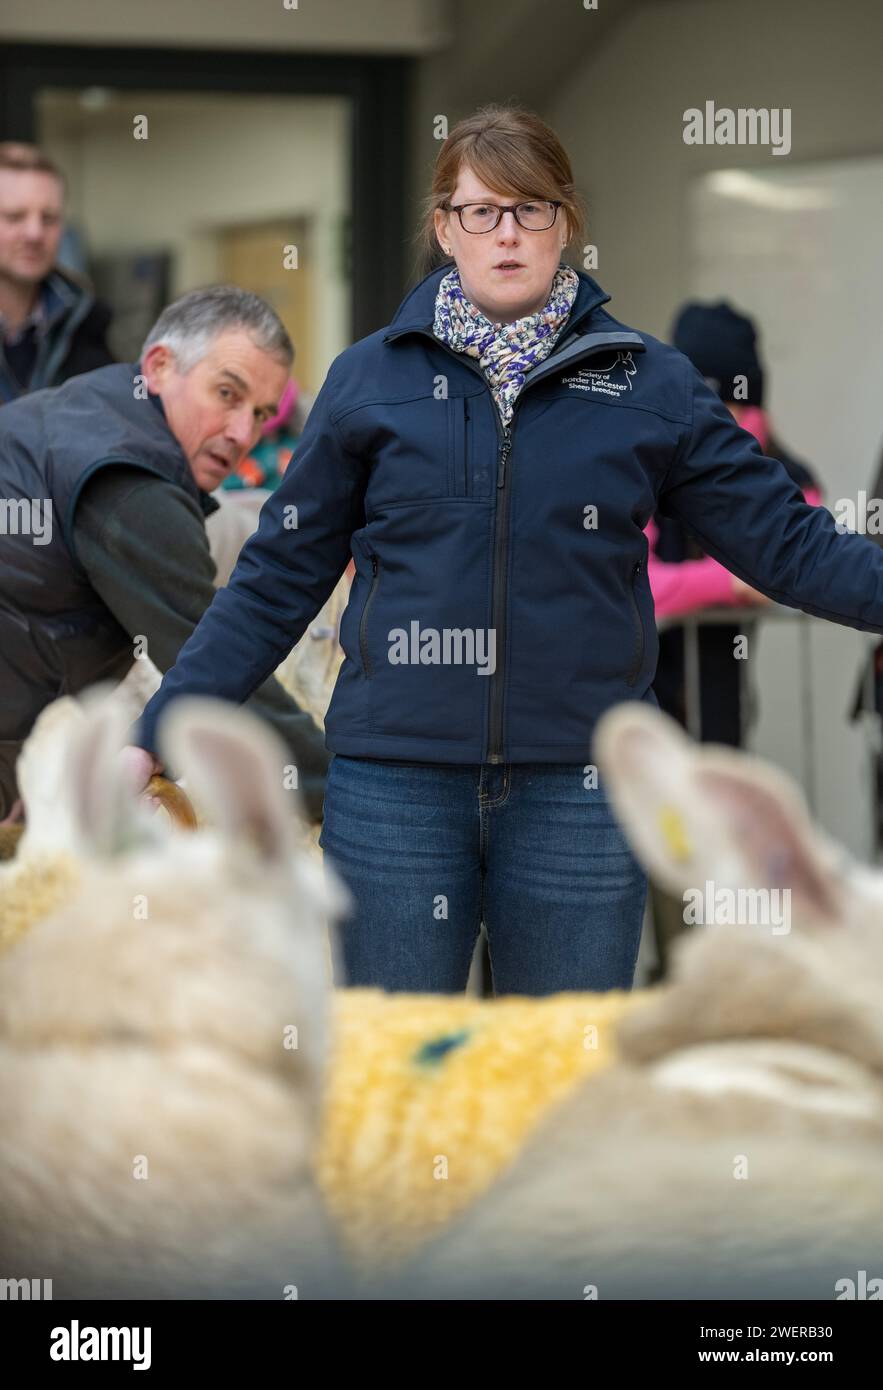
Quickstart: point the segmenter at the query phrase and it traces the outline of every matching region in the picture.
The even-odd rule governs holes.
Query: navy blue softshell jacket
[[[347,756],[440,763],[588,762],[594,725],[606,708],[625,699],[656,700],[652,690],[658,647],[643,528],[659,506],[683,522],[705,551],[751,585],[779,602],[855,628],[883,633],[883,550],[861,535],[838,531],[831,512],[808,504],[780,462],[766,457],[684,355],[657,339],[621,324],[602,306],[611,298],[584,272],[570,316],[550,356],[530,371],[505,431],[478,362],[438,343],[431,330],[442,266],[408,293],[389,326],[352,345],[335,359],[311,411],[294,461],[268,502],[227,586],[220,590],[147,707],[132,737],[154,753],[157,723],[168,702],[181,693],[204,693],[241,703],[277,666],[326,602],[352,554],[356,572],[339,634],[345,655],[326,718],[326,747]]]

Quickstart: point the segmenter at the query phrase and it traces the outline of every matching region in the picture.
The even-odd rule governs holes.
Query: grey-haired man
[[[212,599],[214,571],[204,520],[218,505],[209,495],[256,443],[263,423],[275,413],[290,372],[294,349],[282,324],[266,302],[234,286],[217,286],[183,296],[164,311],[146,339],[139,363],[107,366],[16,401],[0,413],[0,819],[16,805],[15,760],[41,708],[63,693],[75,693],[97,680],[121,678],[131,666],[136,639],[161,672],[169,668]],[[249,702],[273,724],[291,750],[307,815],[320,820],[329,755],[314,723],[271,676]]]

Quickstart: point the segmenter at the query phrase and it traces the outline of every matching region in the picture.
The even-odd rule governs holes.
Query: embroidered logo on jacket
[[[617,350],[613,361],[608,365],[593,369],[579,368],[574,376],[563,377],[563,383],[573,389],[615,397],[632,389],[632,377],[636,375],[637,367],[631,351]]]

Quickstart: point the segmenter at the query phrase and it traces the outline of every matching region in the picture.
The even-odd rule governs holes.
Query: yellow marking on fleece
[[[673,857],[679,861],[689,860],[693,854],[693,848],[681,813],[674,805],[662,805],[657,813],[658,825],[668,848]]]
[[[47,856],[41,859],[29,859],[25,867],[16,866],[14,861],[0,872],[0,950],[4,950],[19,940],[34,923],[49,915],[69,896],[79,881],[80,867],[73,857],[63,855]]]
[[[334,994],[334,1045],[323,1131],[317,1157],[317,1177],[348,1254],[358,1267],[376,1267],[403,1257],[433,1235],[488,1188],[515,1158],[524,1142],[553,1107],[584,1079],[601,1071],[615,1059],[614,1024],[641,996],[618,990],[600,994],[565,993],[539,998],[513,996],[490,1000],[448,995],[390,994],[371,989],[343,989]]]

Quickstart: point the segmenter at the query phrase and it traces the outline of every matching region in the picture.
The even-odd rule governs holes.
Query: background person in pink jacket
[[[725,402],[738,424],[755,436],[764,454],[779,459],[812,505],[822,504],[821,490],[809,467],[789,454],[773,434],[770,418],[763,406],[764,373],[758,354],[755,324],[724,300],[713,304],[687,303],[677,316],[672,332],[673,345],[686,354]],[[657,618],[676,618],[708,607],[764,605],[770,600],[739,579],[712,557],[705,555],[679,523],[659,512],[644,529],[649,542],[648,573]],[[733,655],[733,642],[739,628],[725,624],[699,628],[701,740],[740,746],[742,725],[739,674]],[[654,686],[660,706],[685,726],[684,631],[678,624],[660,633],[660,655]],[[671,939],[684,929],[681,904],[650,884],[658,960],[657,979],[666,973]]]

